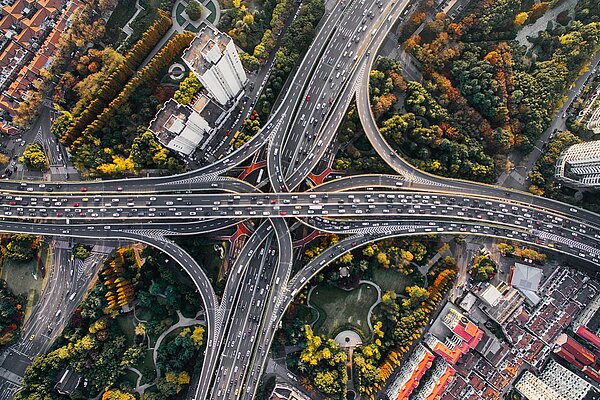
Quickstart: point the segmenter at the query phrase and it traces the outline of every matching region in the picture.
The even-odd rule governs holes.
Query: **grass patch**
[[[304,305],[297,305],[297,314],[296,318],[304,324],[311,324],[316,321],[319,316],[318,312],[314,308]]]
[[[139,366],[139,369],[142,374],[141,384],[149,383],[155,380],[156,376],[155,365],[153,359],[153,350],[147,350],[142,361]]]
[[[212,23],[214,23],[216,19],[217,14],[216,7],[213,1],[210,1],[205,5],[206,7],[210,12],[206,19]]]
[[[32,272],[36,271],[36,266],[37,260],[35,259],[25,262],[17,261],[6,258],[4,260],[1,276],[6,281],[10,290],[17,295],[27,295],[30,289],[36,287],[41,287],[42,277],[38,271],[37,276],[37,282],[32,273]]]
[[[185,30],[190,31],[196,33],[198,33],[200,30],[202,26],[203,25],[199,25],[198,28],[191,24],[187,24],[187,27],[186,25]]]
[[[176,14],[175,12],[176,18],[176,19],[179,25],[183,25],[186,21],[186,19],[182,15],[185,10],[185,6],[181,3],[179,3],[176,8]]]
[[[137,385],[138,374],[133,371],[129,370],[127,370],[121,379],[124,382],[132,388],[135,388]]]
[[[221,279],[221,268],[223,264],[223,260],[220,259],[218,252],[213,249],[215,244],[221,245],[223,243],[219,241],[213,241],[203,235],[187,237],[184,236],[176,238],[175,241],[180,245],[196,260],[206,273],[214,288],[218,295],[224,290],[225,279]],[[227,252],[227,247],[225,247],[225,255]]]
[[[361,284],[358,288],[348,291],[328,285],[319,285],[312,292],[310,298],[310,305],[315,307],[319,312],[319,317],[314,327],[317,334],[327,337],[333,337],[342,330],[347,327],[354,327],[364,334],[370,334],[367,318],[369,308],[377,301],[377,291],[372,285],[366,284]]]
[[[382,293],[386,291],[393,291],[399,294],[403,294],[406,287],[414,284],[414,279],[412,275],[407,276],[404,274],[394,269],[381,268],[377,267],[372,270],[372,280],[381,287]]]
[[[127,346],[132,346],[136,341],[134,327],[133,322],[133,314],[132,313],[128,314],[121,314],[115,319],[120,329],[126,337],[127,341]]]

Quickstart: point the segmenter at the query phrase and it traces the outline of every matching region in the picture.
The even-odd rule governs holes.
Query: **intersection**
[[[410,5],[408,1],[367,2],[355,0],[337,4],[324,19],[312,45],[297,69],[288,90],[262,130],[240,149],[207,166],[182,174],[167,177],[85,182],[0,182],[0,231],[91,238],[116,238],[142,242],[161,249],[178,263],[192,278],[203,300],[207,324],[206,350],[201,375],[190,385],[190,397],[197,399],[224,398],[253,399],[273,336],[284,312],[303,285],[331,262],[349,250],[386,237],[423,234],[484,235],[514,240],[569,255],[582,261],[600,265],[600,215],[548,199],[500,187],[438,177],[419,171],[396,154],[380,133],[370,109],[368,87],[369,72],[379,47],[401,13]],[[375,150],[399,175],[375,175],[353,176],[328,182],[304,192],[296,191],[327,153],[354,93],[361,122]],[[236,259],[221,299],[216,296],[205,273],[195,260],[167,237],[213,232],[250,219],[263,219]],[[292,277],[293,252],[288,221],[298,221],[316,230],[350,235],[317,257]],[[271,193],[262,192],[251,184],[223,175],[258,152],[266,156]]]

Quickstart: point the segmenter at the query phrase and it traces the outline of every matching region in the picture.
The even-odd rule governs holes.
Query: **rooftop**
[[[543,275],[543,271],[541,268],[535,267],[531,265],[519,263],[515,263],[514,265],[511,282],[510,282],[513,287],[530,291],[537,291],[539,287]]]
[[[211,26],[205,25],[199,32],[184,53],[182,57],[192,68],[196,74],[202,75],[215,64],[219,61],[227,46],[232,39],[227,35],[217,30]]]

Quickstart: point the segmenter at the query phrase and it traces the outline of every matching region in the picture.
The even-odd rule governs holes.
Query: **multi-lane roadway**
[[[600,257],[600,215],[525,193],[462,181],[445,179],[420,172],[394,152],[379,132],[369,105],[368,76],[378,48],[400,15],[410,4],[409,0],[347,1],[336,4],[323,21],[314,41],[264,128],[243,147],[210,165],[183,174],[167,177],[88,182],[33,183],[0,182],[0,230],[64,236],[118,238],[141,241],[164,250],[189,273],[203,299],[207,321],[207,347],[201,374],[191,385],[191,396],[197,399],[251,399],[254,395],[273,335],[283,313],[299,289],[329,263],[347,251],[383,237],[434,233],[485,235],[519,240],[598,264]],[[371,175],[351,177],[326,183],[306,193],[287,193],[299,186],[330,149],[330,145],[354,92],[361,121],[376,150],[401,176]],[[266,219],[252,235],[233,266],[222,299],[217,298],[200,266],[184,251],[166,237],[173,235],[212,232],[248,219]],[[354,234],[319,256],[292,278],[291,271],[293,257],[290,233],[287,222],[290,218],[322,231]],[[248,183],[221,175],[263,149],[265,142],[268,174],[274,193],[263,193]]]

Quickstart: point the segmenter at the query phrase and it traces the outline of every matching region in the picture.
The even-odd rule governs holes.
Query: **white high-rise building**
[[[566,185],[578,188],[600,188],[600,140],[572,145],[561,154],[556,163],[555,168],[555,178],[565,183]]]
[[[211,26],[205,25],[200,31],[183,54],[183,60],[194,73],[215,100],[222,105],[227,105],[238,100],[243,91],[247,78],[240,60],[234,43],[231,37],[217,30]]]

